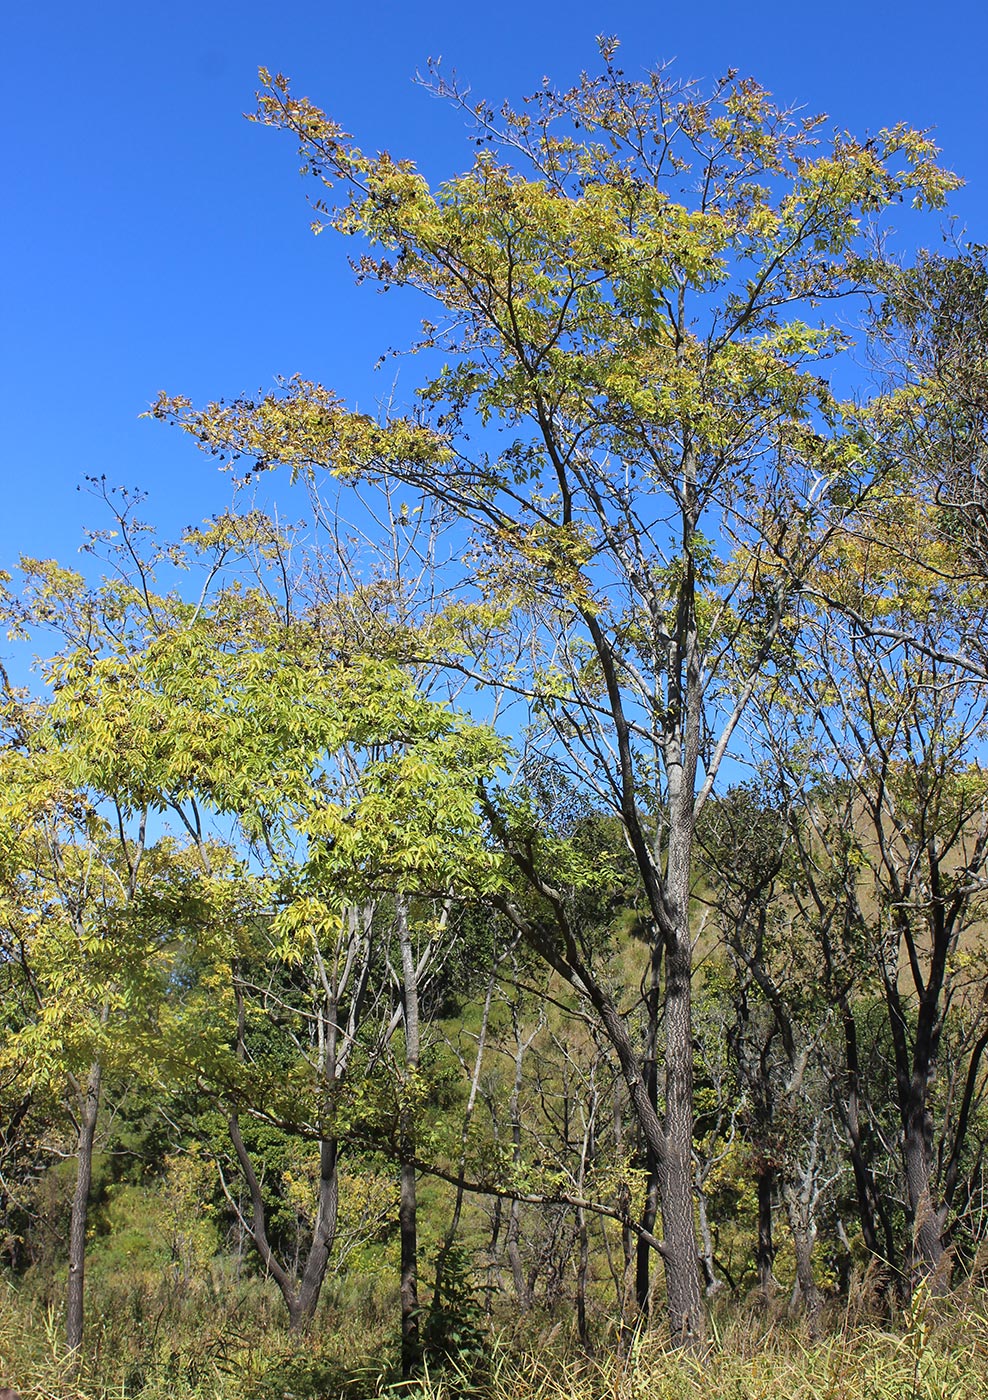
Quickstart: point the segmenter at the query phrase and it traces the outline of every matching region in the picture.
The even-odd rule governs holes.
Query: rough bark
[[[665,1009],[666,1052],[666,1111],[664,1123],[664,1151],[658,1163],[668,1315],[673,1342],[691,1349],[699,1344],[704,1331],[693,1198],[692,1146],[693,1136],[693,1059],[689,935],[668,951]]]
[[[932,1198],[930,1153],[933,1129],[932,1119],[927,1106],[927,1092],[919,1075],[911,1091],[902,1138],[902,1155],[912,1233],[913,1270],[917,1281],[937,1276],[945,1252],[942,1214],[935,1206]]]

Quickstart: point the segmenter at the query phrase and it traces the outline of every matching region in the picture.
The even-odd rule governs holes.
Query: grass
[[[943,1302],[921,1296],[895,1325],[861,1324],[835,1317],[830,1335],[812,1345],[797,1328],[754,1311],[735,1311],[716,1334],[703,1360],[671,1355],[657,1335],[644,1335],[622,1356],[615,1338],[602,1333],[593,1358],[578,1350],[559,1323],[530,1324],[526,1335],[504,1333],[491,1347],[488,1365],[468,1376],[451,1368],[404,1383],[398,1376],[389,1297],[363,1297],[358,1305],[342,1308],[330,1298],[310,1336],[300,1340],[287,1335],[262,1287],[175,1299],[104,1294],[93,1298],[86,1356],[78,1363],[63,1352],[60,1316],[41,1299],[0,1284],[0,1384],[14,1385],[26,1400],[292,1400],[602,1400],[982,1400],[988,1400],[988,1294],[979,1293]]]

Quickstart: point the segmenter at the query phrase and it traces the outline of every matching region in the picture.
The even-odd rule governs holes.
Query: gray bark
[[[84,1091],[80,1091],[77,1151],[77,1173],[71,1211],[69,1239],[69,1269],[66,1300],[66,1344],[71,1352],[82,1348],[84,1321],[84,1288],[87,1226],[91,1187],[94,1143],[99,1107],[102,1071],[98,1062],[91,1067]]]
[[[413,1374],[421,1358],[417,1256],[417,1191],[414,1161],[416,1144],[414,1113],[406,1104],[401,1109],[399,1133],[400,1187],[399,1213],[400,1257],[401,1360],[402,1374],[406,1378]],[[396,904],[396,923],[400,949],[405,1037],[405,1064],[406,1086],[416,1075],[420,1054],[420,1028],[417,971],[408,922],[407,901],[399,894]]]
[[[785,1182],[783,1192],[796,1261],[796,1284],[793,1297],[801,1302],[810,1337],[815,1340],[821,1335],[823,1301],[813,1273],[812,1252],[816,1234],[810,1183],[804,1182],[801,1187],[791,1182]]]

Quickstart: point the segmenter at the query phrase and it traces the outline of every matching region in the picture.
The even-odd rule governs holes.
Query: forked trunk
[[[317,1216],[301,1279],[297,1281],[293,1274],[276,1256],[267,1235],[267,1212],[261,1185],[242,1137],[237,1116],[232,1114],[228,1121],[230,1135],[250,1197],[251,1211],[249,1219],[241,1215],[241,1222],[246,1227],[266,1269],[279,1288],[289,1315],[289,1327],[294,1333],[306,1330],[314,1317],[335,1239],[338,1209],[338,1144],[334,1138],[320,1141],[320,1177]]]

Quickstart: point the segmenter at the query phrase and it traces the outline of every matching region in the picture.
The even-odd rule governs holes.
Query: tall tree
[[[901,125],[864,141],[822,137],[822,122],[779,109],[756,83],[728,74],[708,96],[658,70],[632,80],[616,65],[616,40],[602,40],[603,73],[560,93],[547,83],[517,112],[474,103],[439,75],[433,85],[474,119],[477,149],[472,167],[432,190],[410,160],[362,153],[331,118],[266,72],[256,119],[297,136],[306,171],[323,184],[316,218],[365,241],[358,275],[421,292],[437,306],[417,348],[449,357],[421,386],[417,411],[379,423],[347,411],[330,390],[295,379],[280,394],[194,411],[186,400],[162,397],[153,412],[180,421],[207,449],[311,476],[325,468],[343,478],[396,480],[472,530],[469,576],[446,628],[448,661],[527,698],[550,753],[621,820],[649,916],[648,965],[662,961],[663,1066],[653,1089],[645,1059],[561,900],[553,872],[533,865],[524,832],[491,814],[502,841],[542,905],[539,919],[515,910],[516,924],[591,1004],[620,1064],[659,1190],[668,1309],[674,1339],[691,1345],[703,1329],[693,1202],[690,888],[694,822],[758,677],[791,630],[793,593],[837,513],[869,489],[857,466],[860,452],[819,372],[844,336],[813,309],[868,283],[859,223],[905,195],[937,207],[957,181],[937,167],[931,141]],[[722,664],[728,647],[746,657],[741,677],[726,686]]]

